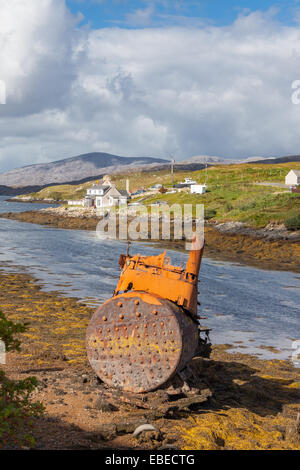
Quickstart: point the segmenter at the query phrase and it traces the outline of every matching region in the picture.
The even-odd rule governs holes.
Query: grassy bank
[[[189,204],[204,203],[209,218],[222,222],[233,220],[243,222],[252,227],[263,227],[270,223],[287,224],[290,219],[298,219],[300,229],[300,194],[293,194],[281,187],[263,185],[263,183],[284,184],[285,176],[291,168],[300,170],[300,162],[293,163],[272,165],[247,164],[229,165],[220,165],[208,168],[207,173],[203,170],[192,172],[183,171],[175,173],[174,183],[180,182],[187,176],[192,176],[197,182],[202,183],[207,179],[208,192],[204,195],[191,194],[187,192],[151,196],[146,197],[143,202],[148,205],[158,200],[166,201],[170,204]],[[166,188],[171,187],[170,173],[164,170],[153,172],[132,172],[128,174],[113,175],[111,179],[121,189],[125,188],[127,178],[129,178],[132,191],[158,183],[163,184]],[[86,190],[93,181],[76,186],[68,185],[62,185],[45,188],[39,192],[29,195],[36,199],[43,199],[64,200],[71,199],[76,200],[81,198],[86,194]]]

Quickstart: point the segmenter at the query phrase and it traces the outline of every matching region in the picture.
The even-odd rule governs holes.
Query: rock
[[[146,419],[142,416],[136,416],[138,417],[128,418],[121,420],[116,423],[117,431],[120,434],[133,433],[139,425],[144,424],[142,425],[146,424]]]
[[[153,425],[149,424],[143,424],[139,426],[134,430],[133,437],[138,437],[141,433],[151,431],[157,431],[155,427]]]
[[[100,436],[104,439],[109,440],[115,437],[117,433],[116,425],[113,423],[109,423],[107,424],[103,424],[99,430],[99,432]]]
[[[161,446],[162,438],[162,436],[160,432],[158,431],[150,431],[146,432],[142,432],[137,438],[139,443],[142,444],[148,444],[155,448]]]
[[[94,409],[96,409],[102,412],[111,412],[118,411],[118,410],[114,405],[110,403],[106,400],[101,397],[99,398],[98,398],[94,405]]]

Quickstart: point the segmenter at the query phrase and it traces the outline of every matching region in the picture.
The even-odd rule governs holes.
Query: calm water
[[[211,338],[214,343],[229,343],[235,345],[235,350],[252,353],[269,358],[289,358],[291,354],[292,341],[300,338],[299,318],[300,314],[300,275],[288,272],[268,271],[226,262],[215,261],[204,258],[201,269],[200,300],[199,314],[204,314],[208,319],[203,323],[212,329]],[[26,271],[33,274],[42,284],[44,290],[56,290],[65,295],[76,297],[91,305],[96,306],[111,296],[119,276],[118,260],[120,252],[125,252],[127,246],[120,242],[99,240],[94,232],[56,229],[4,219],[0,219],[0,266],[7,270],[16,270],[16,266],[23,266]],[[0,212],[32,210],[46,207],[39,204],[7,203],[4,197],[0,197]],[[131,251],[143,254],[159,253],[161,250],[139,243],[131,245]],[[181,253],[169,250],[168,254],[174,264],[180,264]],[[280,354],[273,354],[259,346],[272,346],[279,350]]]

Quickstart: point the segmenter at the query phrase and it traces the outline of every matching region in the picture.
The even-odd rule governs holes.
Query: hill
[[[136,170],[138,168],[150,168],[156,165],[165,165],[169,161],[158,158],[146,157],[124,157],[103,153],[96,152],[81,155],[44,164],[35,164],[12,170],[0,174],[0,185],[11,186],[9,187],[44,186],[57,183],[66,183],[76,181],[83,181],[84,179],[101,177],[106,173],[113,174],[122,171]]]
[[[300,155],[289,155],[291,156],[277,157],[272,157],[264,159],[263,158],[259,158],[259,160],[255,161],[250,162],[253,163],[257,162],[261,164],[279,164],[295,162],[300,162]],[[250,160],[249,158],[248,162]]]

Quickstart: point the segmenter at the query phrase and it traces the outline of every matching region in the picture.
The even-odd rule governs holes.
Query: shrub
[[[233,205],[229,202],[225,202],[224,207],[225,212],[229,212],[233,209]]]
[[[285,226],[286,226],[288,230],[300,230],[300,215],[295,215],[297,216],[292,216],[287,218],[285,221]]]
[[[34,440],[30,433],[30,429],[32,424],[32,417],[41,415],[43,411],[42,403],[30,401],[31,394],[38,384],[36,378],[32,377],[17,381],[9,379],[3,371],[0,371],[0,448],[17,447],[24,445],[28,445],[33,446]],[[5,344],[6,351],[20,351],[20,340],[14,335],[26,331],[27,327],[27,323],[15,323],[6,319],[4,314],[0,311],[0,338]]]
[[[208,220],[214,218],[216,215],[216,210],[212,209],[207,209],[205,208],[204,212],[204,216],[205,220]]]
[[[50,197],[54,200],[57,201],[61,200],[61,193],[59,192],[51,192],[49,196]]]

